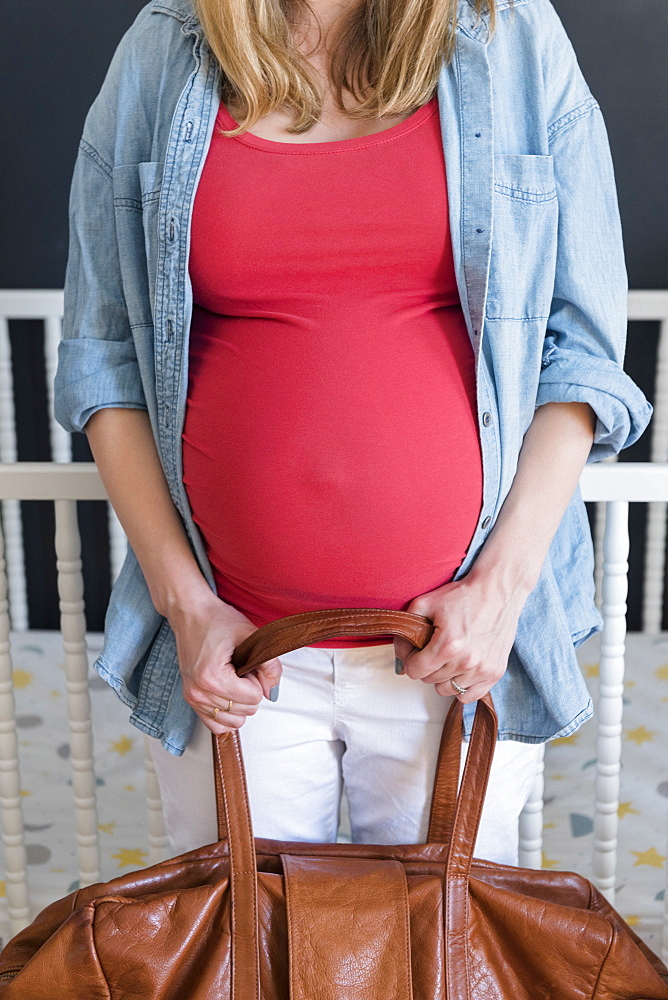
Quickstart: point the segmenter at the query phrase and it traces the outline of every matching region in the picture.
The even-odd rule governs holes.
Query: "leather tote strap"
[[[443,888],[445,947],[445,994],[449,1000],[472,1000],[468,971],[468,880],[497,738],[498,723],[490,693],[478,700],[466,761],[458,794],[456,800]],[[463,706],[456,699],[449,713],[445,728],[451,733],[460,731]]]
[[[256,666],[272,658],[313,642],[344,635],[392,634],[402,636],[421,649],[428,643],[433,633],[433,624],[429,618],[411,613],[381,609],[353,608],[311,612],[285,617],[259,628],[237,646],[232,655],[232,662],[239,676],[243,676]],[[427,843],[446,843],[450,840],[459,775],[461,716],[451,712],[446,720],[440,744],[430,814]],[[221,841],[228,837],[221,783],[216,781],[218,836]],[[230,753],[241,761],[240,741],[232,739]],[[216,745],[216,736],[212,734],[216,759],[221,755]],[[226,734],[232,737],[238,734]]]
[[[433,633],[433,623],[427,617],[407,612],[369,608],[351,608],[309,612],[285,617],[269,623],[255,631],[236,647],[232,656],[232,663],[240,677],[272,658],[318,641],[343,636],[391,634],[405,638],[420,649],[428,643]]]
[[[432,833],[439,833],[438,840],[443,843],[451,836],[445,874],[444,905],[446,984],[458,992],[446,992],[449,1000],[470,1000],[466,967],[466,906],[468,876],[495,746],[497,721],[490,695],[486,695],[478,704],[461,786],[457,795],[461,738],[462,704],[454,700],[443,728],[432,798],[428,842],[433,842]],[[219,840],[228,839],[232,896],[232,1000],[260,1000],[259,943],[257,920],[257,874],[253,835],[239,732],[235,731],[212,736]],[[232,662],[240,676],[267,660],[313,642],[345,635],[391,634],[404,637],[422,649],[433,635],[433,623],[426,617],[405,612],[364,609],[336,609],[289,616],[259,628],[233,650]]]
[[[433,633],[433,623],[428,617],[408,612],[369,608],[351,608],[310,612],[289,616],[273,621],[258,629],[237,646],[232,655],[232,663],[239,676],[243,676],[255,667],[272,658],[313,643],[335,637],[359,635],[396,635],[405,638],[420,650],[427,644]],[[448,738],[444,727],[436,769],[436,778],[431,805],[427,843],[447,843],[451,833],[459,772],[460,741]],[[218,838],[225,839],[227,835],[221,799],[217,792]]]

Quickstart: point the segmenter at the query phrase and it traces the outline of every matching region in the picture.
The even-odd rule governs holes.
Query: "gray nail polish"
[[[280,681],[279,683],[270,689],[270,700],[275,703],[279,694]]]
[[[395,656],[395,672],[400,675],[404,673],[404,666],[403,661],[399,658]]]

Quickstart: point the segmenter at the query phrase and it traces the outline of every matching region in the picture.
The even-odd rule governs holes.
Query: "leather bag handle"
[[[428,842],[434,842],[431,834],[438,832],[437,842],[449,842],[444,890],[444,922],[446,969],[446,992],[449,1000],[470,1000],[466,955],[468,879],[497,737],[497,719],[490,694],[485,695],[478,703],[461,785],[457,791],[461,740],[462,704],[454,700],[443,727],[431,807]],[[228,839],[232,901],[232,1000],[260,1000],[257,872],[253,833],[239,734],[238,730],[212,736],[219,840]],[[427,618],[413,613],[365,609],[336,609],[302,614],[280,619],[256,630],[233,651],[232,662],[240,676],[269,659],[309,643],[343,635],[391,634],[405,637],[422,649],[433,635],[433,623]]]
[[[308,612],[285,617],[269,623],[256,630],[237,646],[232,655],[232,663],[240,677],[270,659],[315,642],[335,637],[362,635],[395,635],[405,638],[420,649],[428,643],[433,633],[433,624],[429,618],[414,613],[370,608],[352,608]]]
[[[369,608],[351,608],[310,612],[284,617],[260,627],[235,648],[231,660],[239,677],[243,676],[259,665],[272,658],[313,643],[335,637],[361,635],[396,635],[406,639],[419,649],[427,645],[433,634],[433,623],[428,617],[408,612]],[[459,770],[459,743],[442,739],[439,750],[434,791],[432,798],[427,842],[447,842],[450,837]],[[217,798],[218,838],[223,840],[227,835],[221,803]]]

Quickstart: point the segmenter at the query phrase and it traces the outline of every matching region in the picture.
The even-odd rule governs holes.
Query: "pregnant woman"
[[[652,409],[624,371],[626,277],[611,158],[601,114],[550,0],[437,0],[429,3],[358,1],[155,0],[144,7],[121,42],[84,126],[72,187],[64,336],[56,379],[56,416],[68,430],[83,430],[131,546],[113,589],[97,669],[132,710],[130,721],[149,735],[173,855],[217,840],[211,734],[240,729],[255,835],[286,840],[335,841],[345,785],[353,841],[382,844],[423,842],[443,720],[454,697],[465,703],[462,764],[476,700],[491,689],[499,717],[499,740],[475,855],[516,865],[519,817],[532,785],[542,742],[572,732],[592,714],[574,649],[601,626],[593,600],[591,535],[577,484],[584,464],[617,453],[643,433]],[[391,635],[342,636],[295,649],[238,678],[230,660],[234,647],[260,626],[285,616],[334,608],[404,610],[430,617],[435,632],[422,651]]]

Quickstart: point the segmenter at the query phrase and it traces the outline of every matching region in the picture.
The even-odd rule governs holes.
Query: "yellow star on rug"
[[[112,834],[113,830],[116,825],[116,821],[112,821],[105,824],[98,824],[98,829],[110,835]]]
[[[578,741],[580,734],[576,732],[569,736],[563,737],[556,739],[552,742],[557,745],[570,744],[574,744]]]
[[[643,852],[633,851],[630,852],[635,855],[637,859],[634,864],[634,867],[645,865],[662,868],[666,858],[658,853],[655,847],[653,847]]]
[[[641,919],[639,915],[635,914],[631,914],[624,917],[625,921],[629,927],[633,927],[637,926],[640,922]]]
[[[659,680],[663,680],[668,681],[668,663],[658,667],[655,671],[655,675]]]
[[[144,867],[146,863],[144,859],[147,853],[140,849],[130,849],[120,848],[116,854],[111,855],[112,858],[116,858],[119,862],[118,867],[120,868],[132,865]]]
[[[619,818],[623,818],[629,814],[633,814],[640,815],[639,811],[634,809],[631,801],[627,802],[620,802],[618,808],[618,814]]]
[[[136,790],[134,785],[132,784],[127,784],[123,786],[125,790],[130,791],[134,791]]]
[[[543,851],[542,854],[542,869],[549,869],[553,868],[559,864],[558,860],[549,859]]]
[[[125,735],[114,741],[109,741],[110,750],[116,752],[120,755],[123,756],[132,750],[134,746],[134,740]]]
[[[641,725],[631,730],[626,730],[626,738],[640,746],[641,745],[646,742],[652,741],[657,731],[650,731],[643,725]]]
[[[23,689],[27,687],[32,683],[33,677],[32,672],[17,668],[12,671],[13,685],[15,689]]]
[[[6,894],[6,883],[4,880],[0,881],[0,897],[4,898]]]
[[[599,676],[599,663],[589,663],[584,665],[583,670],[584,676],[588,678],[593,678]]]

